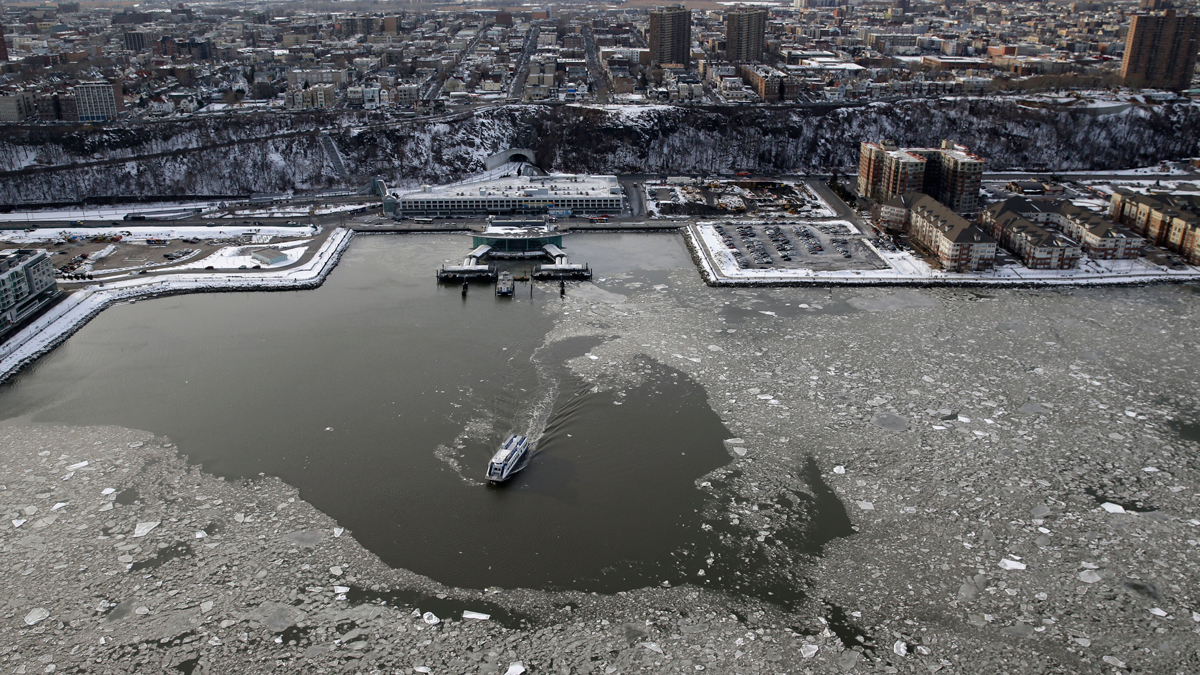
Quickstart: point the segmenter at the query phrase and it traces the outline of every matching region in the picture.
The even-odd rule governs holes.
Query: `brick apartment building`
[[[1082,247],[1083,254],[1094,260],[1131,259],[1138,257],[1146,239],[1128,228],[1089,210],[1075,205],[1066,200],[1040,199],[1030,199],[1017,197],[991,206],[981,214],[981,219],[986,222],[991,215],[1002,210],[1015,213],[1033,223],[1051,225],[1076,242]]]
[[[1200,47],[1200,16],[1176,15],[1176,11],[1168,9],[1160,14],[1136,14],[1132,18],[1127,35],[1121,70],[1121,76],[1128,86],[1182,90],[1188,89],[1196,68],[1197,52]]]
[[[728,62],[752,62],[762,60],[768,14],[767,9],[757,8],[737,8],[727,12],[725,16],[725,32],[726,38],[725,57]]]
[[[858,189],[859,195],[882,202],[909,192],[919,191],[931,196],[955,211],[962,213],[975,213],[979,207],[979,196],[984,160],[951,141],[946,140],[937,148],[899,148],[893,141],[883,140],[879,142],[863,142],[860,146]]]
[[[1119,188],[1113,192],[1110,204],[1110,217],[1117,222],[1125,225],[1154,245],[1167,248],[1178,253],[1190,264],[1200,264],[1200,196],[1190,195],[1143,195]]]
[[[649,11],[649,33],[648,40],[650,51],[650,58],[653,63],[686,65],[690,62],[691,42],[691,11],[681,5],[677,5]]]
[[[907,218],[910,231],[917,242],[932,254],[936,255],[944,270],[958,272],[987,270],[995,266],[996,242],[991,236],[929,195],[915,194]]]
[[[1019,257],[1027,268],[1042,270],[1076,269],[1083,252],[1081,246],[1058,231],[1033,222],[1024,216],[1026,212],[1021,210],[1018,201],[1029,202],[1018,198],[991,205],[981,212],[980,221],[989,234],[1008,250]]]

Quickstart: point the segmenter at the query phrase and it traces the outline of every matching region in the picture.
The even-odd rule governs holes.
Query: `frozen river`
[[[453,586],[559,588],[609,592],[651,586],[702,586],[792,609],[828,602],[828,620],[883,631],[891,615],[917,616],[937,598],[982,592],[1002,555],[1032,570],[990,604],[952,600],[1021,625],[1069,607],[1070,570],[1103,531],[1101,501],[1175,517],[1190,513],[1198,423],[1194,392],[1198,295],[1193,285],[1047,290],[721,289],[702,285],[679,237],[665,234],[579,234],[566,241],[572,260],[593,265],[596,283],[570,286],[565,299],[551,286],[519,284],[514,299],[498,299],[480,285],[463,300],[458,289],[434,284],[433,268],[464,255],[467,239],[448,235],[358,238],[323,287],[312,292],[184,295],[111,308],[0,391],[4,416],[38,424],[117,425],[166,435],[205,470],[234,479],[278,475],[385,561]],[[533,434],[538,452],[528,469],[499,489],[481,481],[486,460],[510,431]],[[1136,546],[1113,545],[1106,556],[1125,559],[1121,574],[1137,575]],[[1160,581],[1192,575],[1186,565]]]

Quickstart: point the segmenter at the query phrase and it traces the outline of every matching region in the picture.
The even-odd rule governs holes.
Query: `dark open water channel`
[[[658,364],[644,386],[626,392],[623,406],[566,373],[561,363],[594,345],[575,339],[540,351],[541,376],[531,359],[552,324],[541,305],[559,302],[556,287],[519,285],[515,299],[496,299],[487,286],[475,286],[464,301],[457,287],[437,287],[432,272],[441,261],[461,258],[468,244],[462,236],[360,237],[322,288],[309,292],[194,295],[152,300],[108,309],[50,355],[0,389],[2,415],[39,423],[114,424],[169,435],[192,461],[229,478],[277,475],[300,489],[304,498],[351,529],[361,542],[387,562],[456,586],[552,587],[613,592],[682,577],[672,554],[701,545],[701,520],[706,498],[693,481],[730,460],[721,442],[730,435],[709,406],[702,387]],[[691,265],[679,239],[670,235],[575,237],[570,254],[610,274],[630,272],[658,281],[668,269]],[[553,402],[534,462],[507,485],[494,489],[477,480],[495,447],[509,430],[522,432],[538,402]],[[463,475],[438,456],[479,419],[491,430],[462,439],[456,452]]]

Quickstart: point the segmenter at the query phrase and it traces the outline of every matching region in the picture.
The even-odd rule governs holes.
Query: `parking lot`
[[[823,271],[888,269],[887,263],[866,244],[862,236],[842,222],[790,221],[751,224],[729,222],[715,223],[714,228],[743,269],[809,269]]]

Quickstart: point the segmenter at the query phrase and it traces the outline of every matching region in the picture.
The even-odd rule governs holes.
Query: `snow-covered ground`
[[[273,206],[256,209],[245,209],[214,217],[219,219],[226,218],[232,219],[241,218],[280,218],[291,217],[300,218],[310,216],[320,216],[335,213],[362,211],[373,209],[378,209],[379,204],[348,203],[350,204],[324,204],[314,207],[310,205],[280,206]]]
[[[337,228],[329,236],[313,258],[303,265],[288,269],[263,271],[251,273],[229,273],[185,274],[147,278],[139,277],[92,285],[73,293],[33,323],[0,345],[0,381],[6,379],[23,366],[60,343],[99,312],[115,303],[164,294],[229,290],[268,290],[310,288],[319,285],[335,265],[354,235],[350,229]]]
[[[496,180],[503,177],[515,175],[524,163],[522,162],[508,162],[494,169],[475,174],[460,181],[454,182],[441,187],[446,187],[463,186]]]
[[[133,233],[122,239],[127,242],[149,239],[208,238],[223,238],[236,236],[250,232],[266,235],[293,237],[298,236],[312,236],[319,233],[320,228],[309,225],[299,227],[265,226],[258,227],[227,225],[216,227],[193,226],[181,227],[173,227],[166,223],[156,223],[153,228],[143,226],[129,229],[123,226],[103,228],[54,228],[38,229],[31,232],[13,230],[4,232],[0,239],[20,244],[27,243],[43,243],[75,235],[86,237],[108,234],[118,234],[124,230]]]
[[[287,260],[273,265],[266,265],[254,259],[251,254],[267,246],[232,246],[219,249],[207,257],[182,265],[166,268],[171,270],[184,269],[203,269],[210,266],[216,269],[226,269],[253,268],[260,265],[263,269],[270,269],[283,267],[293,264],[301,258],[308,249],[309,240],[298,242],[293,242],[273,248],[278,248],[288,256]]]
[[[53,209],[0,213],[0,221],[9,222],[67,221],[76,220],[89,222],[96,221],[121,221],[127,213],[149,213],[168,212],[189,213],[196,211],[202,211],[218,207],[221,202],[161,202],[151,203],[80,208]],[[125,225],[141,226],[146,221],[129,221]]]
[[[1195,195],[1200,189],[1200,180],[1184,181],[1162,180],[1151,177],[1146,179],[1136,180],[1125,179],[1117,183],[1109,181],[1082,181],[1088,188],[1105,195],[1111,195],[1117,187],[1141,194],[1149,194],[1151,190],[1155,192],[1165,192],[1171,194]]]
[[[1031,270],[1019,265],[1010,265],[979,273],[958,273],[936,270],[910,253],[881,251],[871,246],[889,265],[890,269],[821,271],[799,268],[741,269],[710,223],[695,223],[684,230],[686,244],[695,252],[702,276],[710,283],[725,285],[793,284],[799,283],[844,285],[901,284],[931,285],[1018,285],[1023,284],[1070,285],[1140,283],[1200,279],[1200,268],[1188,267],[1183,270],[1173,270],[1150,263],[1143,259],[1109,261],[1084,259],[1076,270]]]

